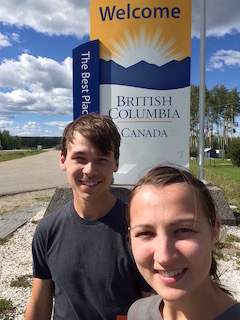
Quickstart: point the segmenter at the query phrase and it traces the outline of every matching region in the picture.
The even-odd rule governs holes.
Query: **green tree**
[[[211,106],[213,118],[216,126],[217,137],[218,139],[219,148],[224,149],[226,132],[226,125],[225,110],[225,106],[228,102],[228,91],[224,85],[217,85],[212,88],[211,93],[212,93],[211,100]]]
[[[236,166],[240,167],[240,138],[235,138],[229,143],[228,150],[228,154],[230,157],[234,166]]]
[[[2,144],[3,149],[8,150],[12,149],[21,148],[21,138],[17,136],[11,136],[8,130],[3,130],[2,132],[0,129],[0,136],[1,146]]]
[[[224,85],[216,85],[209,91],[206,87],[205,96],[205,145],[208,147],[212,147],[225,150],[228,145],[229,140],[233,140],[234,136],[235,117],[240,114],[240,103],[239,92],[235,89],[228,91]],[[191,96],[190,119],[190,148],[195,149],[197,146],[198,141],[199,111],[199,86],[191,85]]]
[[[198,130],[199,120],[199,86],[196,86],[192,85],[191,88],[191,96],[190,115],[190,148],[196,149],[197,148],[198,140],[198,136],[199,128]]]

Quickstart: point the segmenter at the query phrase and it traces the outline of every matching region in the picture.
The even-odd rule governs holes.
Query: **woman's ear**
[[[66,160],[65,156],[63,156],[62,152],[60,153],[59,162],[61,170],[66,171],[67,169],[65,164],[65,160]]]
[[[212,233],[213,239],[212,237],[213,243],[213,247],[219,235],[221,225],[221,221],[220,218],[217,217],[215,222],[215,226],[212,229]]]

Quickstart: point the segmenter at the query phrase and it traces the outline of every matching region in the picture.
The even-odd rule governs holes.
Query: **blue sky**
[[[0,0],[0,130],[9,130],[11,135],[28,136],[60,136],[64,128],[73,117],[72,96],[72,50],[79,45],[89,40],[89,8],[90,0],[64,0],[60,1],[54,0],[24,0],[17,2],[13,0]],[[240,5],[239,0],[208,0],[206,21],[207,26],[206,51],[206,86],[210,89],[216,85],[223,85],[229,90],[236,88],[240,91]],[[192,0],[192,47],[191,84],[199,85],[200,19],[200,0]],[[238,117],[239,126],[236,130],[236,136],[240,136],[240,119]]]

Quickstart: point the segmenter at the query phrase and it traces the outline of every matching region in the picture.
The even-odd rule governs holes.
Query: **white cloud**
[[[44,122],[44,124],[48,126],[53,127],[57,126],[59,128],[63,129],[67,126],[69,122],[63,121],[52,121],[50,122]]]
[[[20,39],[20,38],[19,34],[15,33],[12,33],[11,36],[12,40],[16,42],[21,42]]]
[[[4,60],[0,65],[0,86],[6,89],[6,92],[0,92],[0,106],[1,104],[0,116],[9,116],[15,113],[33,112],[50,115],[59,114],[57,115],[72,113],[72,59],[68,57],[63,62],[59,63],[51,59],[40,57],[36,57],[26,54],[22,54],[18,60]]]
[[[89,7],[90,1],[83,0],[79,1],[69,0],[60,0],[62,1],[54,0],[24,0],[20,1],[12,0],[4,1],[6,0],[0,0],[0,21],[6,24],[15,25],[21,27],[29,27],[37,31],[51,35],[74,35],[80,38],[89,33]]]
[[[207,36],[215,36],[220,37],[226,34],[231,34],[235,32],[240,32],[240,18],[239,20],[240,13],[240,9],[239,0],[227,0],[229,1],[221,0],[206,0],[206,32]],[[200,0],[192,0],[192,36],[200,38],[200,22],[201,18],[200,11]]]
[[[53,121],[49,122],[44,122],[44,125],[48,126],[54,129],[54,132],[56,132],[56,127],[57,129],[57,134],[58,132],[59,136],[61,136],[63,131],[65,128],[70,122],[71,121],[66,122],[68,121]],[[49,132],[53,132],[51,131],[45,130],[45,132],[47,131]]]
[[[2,131],[8,128],[10,128],[8,127],[14,125],[14,121],[5,120],[1,120],[0,118],[0,131]]]
[[[221,49],[223,50],[218,50],[210,59],[207,68],[207,70],[210,71],[214,69],[219,69],[223,71],[224,71],[227,66],[227,68],[236,67],[240,67],[240,51],[232,50],[225,50]]]
[[[22,131],[21,135],[34,135],[38,133],[40,133],[41,129],[40,128],[40,124],[34,121],[29,121],[28,123],[24,125],[23,129],[23,133]]]
[[[0,49],[4,47],[12,46],[11,45],[11,44],[7,36],[2,34],[1,32],[0,35]]]
[[[63,131],[70,121],[57,121],[43,122],[39,122],[32,120],[24,122],[15,121],[11,120],[6,120],[0,119],[0,131],[4,131],[5,130],[10,131],[10,134],[15,136],[62,136]],[[31,119],[31,116],[27,117]]]
[[[50,91],[51,89],[56,87],[61,88],[71,88],[71,80],[72,62],[71,58],[67,58],[61,63],[51,59],[40,57],[35,57],[25,53],[18,57],[18,61],[14,60],[4,60],[0,65],[0,87],[6,87],[15,88],[15,89],[24,87],[27,88],[35,84],[47,91]]]

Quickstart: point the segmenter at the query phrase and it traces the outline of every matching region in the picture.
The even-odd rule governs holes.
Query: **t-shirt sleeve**
[[[140,299],[134,302],[130,307],[127,314],[127,319],[130,320],[136,320],[150,319],[150,317],[148,313],[146,311],[148,308],[148,302],[147,304],[145,303],[149,300],[145,298],[142,299]]]
[[[130,307],[127,314],[127,319],[130,320],[162,320],[162,317],[159,310],[160,300],[161,302],[161,297],[157,295],[153,296],[140,299],[134,302]]]
[[[35,231],[35,232],[32,243],[33,268],[33,277],[43,279],[50,279],[52,278],[50,270],[49,270],[46,258],[47,252],[47,245],[48,237],[46,229],[42,223],[40,221]]]
[[[139,319],[138,316],[138,308],[136,303],[133,303],[129,309],[127,315],[127,319],[130,320],[134,320]]]

